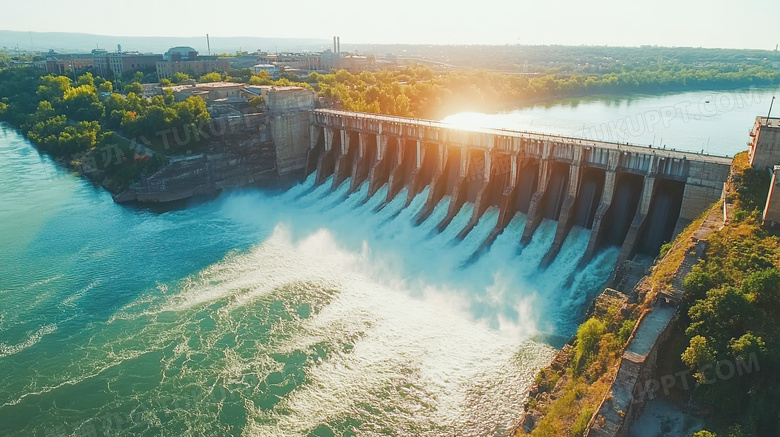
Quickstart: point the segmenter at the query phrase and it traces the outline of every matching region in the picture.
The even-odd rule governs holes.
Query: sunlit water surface
[[[466,112],[449,116],[443,121],[462,126],[495,128],[536,132],[605,141],[640,145],[725,156],[730,156],[747,149],[748,133],[752,127],[756,116],[767,116],[773,95],[780,97],[780,87],[767,88],[747,88],[728,91],[697,91],[656,95],[605,96],[568,99],[532,105],[498,113],[484,113]],[[779,105],[775,105],[771,116],[777,116]]]

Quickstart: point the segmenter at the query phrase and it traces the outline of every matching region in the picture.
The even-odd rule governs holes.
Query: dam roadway
[[[520,244],[528,244],[543,218],[558,221],[554,240],[542,264],[547,265],[555,258],[572,227],[578,226],[592,230],[588,247],[582,259],[584,264],[602,247],[612,245],[622,247],[617,265],[639,253],[655,256],[662,244],[669,241],[722,195],[731,165],[731,158],[536,133],[483,128],[466,128],[442,122],[329,109],[310,110],[309,146],[306,154],[305,175],[316,172],[316,183],[321,184],[331,177],[334,189],[349,179],[350,194],[368,180],[368,199],[387,184],[387,197],[380,209],[407,187],[407,204],[428,186],[428,199],[415,221],[419,224],[428,217],[438,203],[449,199],[447,215],[438,225],[439,231],[447,227],[466,201],[474,204],[473,216],[458,236],[464,239],[489,207],[499,207],[499,218],[486,244],[490,244],[518,212],[528,215]]]

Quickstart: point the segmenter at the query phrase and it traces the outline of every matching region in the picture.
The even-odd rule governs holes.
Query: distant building
[[[169,90],[173,93],[175,100],[179,101],[187,99],[188,97],[195,96],[203,98],[206,102],[213,102],[225,99],[233,101],[241,100],[246,101],[244,90],[244,84],[240,83],[220,82],[206,83],[191,85],[182,85],[160,88],[161,94],[165,90]]]
[[[341,54],[336,52],[329,49],[320,54],[322,67],[322,71],[329,71],[340,68],[341,60]]]
[[[123,52],[109,53],[103,49],[95,49],[89,54],[60,54],[50,50],[45,56],[45,60],[41,64],[48,73],[63,74],[67,71],[74,71],[79,72],[89,70],[93,70],[96,75],[105,77],[112,73],[117,76],[129,71],[148,71],[154,69],[156,62],[163,59],[163,55],[155,54],[143,54],[135,52]]]
[[[47,65],[45,60],[37,61],[16,61],[12,60],[7,62],[8,67],[27,67],[38,68],[46,71],[46,65]]]
[[[180,46],[169,49],[164,56],[164,60],[169,61],[195,61],[198,57],[198,52],[194,48],[186,46]]]
[[[259,57],[258,54],[244,54],[225,58],[229,61],[232,70],[233,69],[253,68],[258,62]]]
[[[328,50],[322,53],[322,64],[326,71],[338,69],[344,69],[354,74],[364,71],[391,70],[397,68],[397,56],[393,55],[389,55],[384,59],[378,59],[373,55],[360,55],[343,52],[335,53]]]
[[[144,54],[129,52],[131,53],[113,53],[93,54],[94,69],[97,75],[105,77],[111,72],[116,76],[121,76],[124,72],[147,71],[152,70],[156,68],[156,63],[163,60],[163,55],[155,54]]]
[[[92,54],[61,54],[51,51],[46,55],[45,64],[45,69],[48,73],[61,74],[65,74],[68,70],[78,72],[92,69],[94,65]]]
[[[258,65],[272,65],[278,68],[280,72],[296,71],[305,74],[309,72],[326,72],[338,69],[345,69],[353,73],[358,73],[362,71],[373,71],[381,69],[395,69],[397,65],[397,57],[391,55],[384,59],[378,59],[373,55],[359,55],[340,51],[339,45],[334,43],[334,50],[328,49],[320,53],[285,53],[271,54],[264,52],[258,53]]]
[[[226,73],[230,68],[229,61],[225,60],[221,60],[214,57],[214,59],[200,59],[196,61],[162,61],[156,63],[156,69],[159,79],[170,79],[175,73],[180,72],[188,74],[194,77],[198,77],[208,73],[216,72],[221,73]]]
[[[165,79],[169,79],[177,72],[185,73],[194,77],[198,77],[208,73],[216,72],[221,73],[227,73],[230,68],[230,62],[226,59],[221,59],[215,56],[199,56],[197,51],[190,47],[176,47],[169,49],[164,56],[164,60],[156,62],[155,66],[159,80]]]
[[[254,74],[258,74],[262,71],[265,71],[269,73],[271,77],[277,79],[280,75],[280,68],[272,64],[257,64],[252,67]]]
[[[258,58],[258,62],[262,64],[269,64],[274,65],[282,69],[297,69],[309,71],[320,71],[324,70],[322,55],[321,53],[281,53],[275,54],[261,53]]]

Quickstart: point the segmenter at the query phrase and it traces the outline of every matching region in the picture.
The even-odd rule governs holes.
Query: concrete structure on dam
[[[267,87],[263,93],[266,103],[263,113],[244,114],[240,116],[214,118],[201,126],[185,126],[169,134],[173,146],[182,149],[195,145],[200,147],[203,153],[171,157],[168,163],[154,173],[134,183],[124,191],[115,195],[114,200],[118,202],[142,202],[151,203],[176,201],[196,196],[215,195],[223,190],[245,186],[259,186],[269,188],[280,188],[300,180],[305,166],[310,141],[309,137],[310,111],[315,107],[315,95],[313,91],[298,87]],[[198,142],[194,138],[200,139],[202,144],[189,144]]]
[[[473,229],[488,208],[499,208],[498,221],[486,244],[496,237],[518,212],[528,215],[520,243],[527,244],[543,219],[558,221],[554,240],[542,263],[548,264],[554,259],[571,229],[576,226],[593,230],[582,263],[588,262],[600,247],[613,245],[622,247],[618,263],[639,253],[655,255],[662,244],[670,240],[721,196],[732,161],[727,158],[541,134],[490,129],[465,129],[439,122],[326,109],[310,111],[310,131],[305,174],[316,172],[316,183],[320,184],[331,178],[334,189],[349,179],[349,193],[356,191],[364,182],[368,181],[368,197],[374,196],[383,186],[387,185],[387,196],[380,209],[407,187],[406,205],[417,195],[429,187],[426,203],[416,219],[419,224],[428,217],[439,202],[449,201],[447,216],[437,225],[441,231],[448,225],[466,202],[474,203],[473,215],[458,237],[463,238]]]

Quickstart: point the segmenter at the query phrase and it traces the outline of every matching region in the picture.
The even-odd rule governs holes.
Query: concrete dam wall
[[[732,160],[727,158],[549,135],[491,129],[462,129],[452,125],[431,121],[327,109],[310,110],[309,144],[305,166],[305,175],[316,172],[316,183],[320,185],[332,177],[333,189],[348,181],[350,194],[367,181],[369,187],[367,200],[387,185],[387,196],[380,209],[407,188],[406,204],[428,187],[428,199],[416,219],[419,224],[428,217],[439,202],[449,202],[447,214],[438,225],[439,230],[445,229],[467,201],[475,205],[470,222],[458,234],[463,239],[474,227],[488,208],[499,208],[499,220],[485,244],[490,244],[518,212],[528,215],[520,244],[528,244],[543,218],[558,221],[555,238],[542,263],[546,265],[554,259],[571,229],[576,226],[592,230],[588,248],[581,262],[586,263],[602,246],[621,246],[618,264],[638,253],[655,255],[662,244],[673,239],[675,235],[720,197]]]

